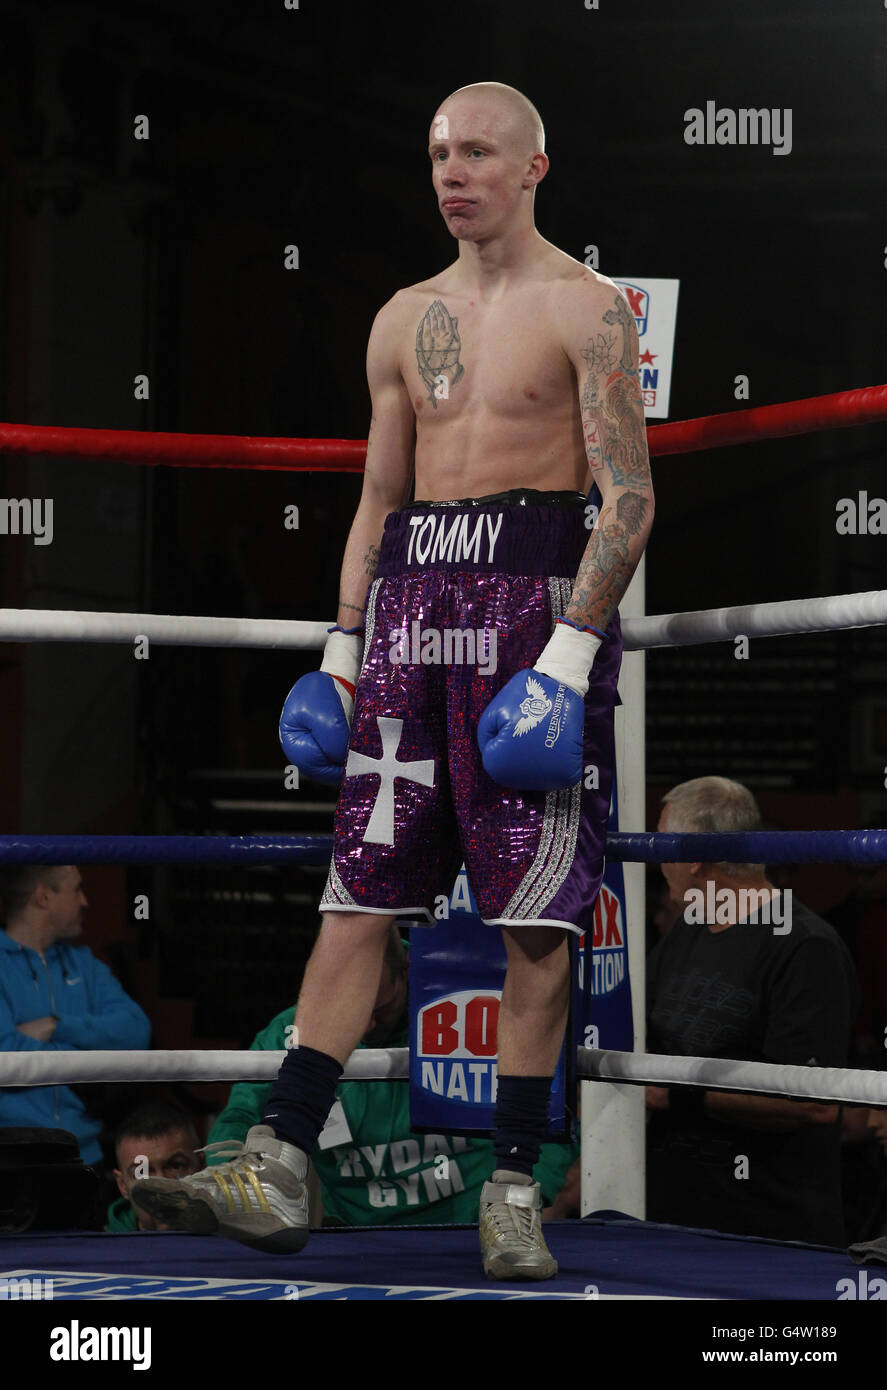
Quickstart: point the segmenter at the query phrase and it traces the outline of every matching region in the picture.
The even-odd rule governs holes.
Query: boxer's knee
[[[523,926],[516,928],[502,928],[508,956],[503,1000],[507,1007],[548,1011],[561,1011],[565,1006],[569,991],[569,955],[565,933],[557,928]]]
[[[567,939],[565,931],[561,928],[537,924],[518,924],[501,927],[509,966],[514,962],[519,966],[525,962],[531,965],[548,963],[550,968],[557,971],[565,967],[567,959]]]
[[[356,951],[363,951],[383,953],[396,919],[393,915],[361,912],[330,912],[323,914],[321,927],[314,949],[315,953],[334,954],[352,954]]]

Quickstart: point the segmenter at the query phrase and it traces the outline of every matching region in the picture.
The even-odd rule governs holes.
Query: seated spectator
[[[867,1128],[880,1147],[883,1156],[887,1159],[887,1109],[879,1108],[870,1108],[867,1112]]]
[[[860,1010],[854,1024],[851,1042],[851,1064],[867,1069],[887,1068],[887,1052],[884,1045],[887,1034],[887,885],[887,865],[850,865],[853,886],[849,895],[828,913],[829,920],[845,943],[855,963],[861,998]]]
[[[766,878],[762,864],[696,863],[662,865],[673,900],[686,904],[683,914],[647,961],[648,1052],[812,1066],[845,1066],[857,997],[852,961],[834,929]],[[648,1087],[648,1219],[773,1238],[839,1245],[845,1244],[840,1183],[838,1105],[675,1087]],[[751,831],[761,828],[758,807],[749,789],[721,777],[703,777],[679,785],[665,796],[659,831],[697,833]]]
[[[849,1105],[843,1107],[841,1133],[841,1169],[845,1224],[848,1245],[887,1236],[887,1111]]]
[[[5,916],[5,931],[0,931],[0,1051],[55,1051],[148,1048],[151,1024],[141,1009],[128,997],[109,969],[87,947],[71,945],[82,933],[82,919],[87,903],[79,871],[75,866],[27,866],[5,871],[0,879],[0,890]],[[36,1126],[67,1130],[76,1137],[84,1163],[94,1166],[103,1160],[99,1139],[102,1125],[72,1088],[60,1085],[0,1089],[0,1127]]]
[[[198,1138],[193,1122],[186,1112],[178,1106],[162,1100],[142,1104],[125,1118],[118,1127],[115,1138],[116,1165],[114,1175],[120,1195],[108,1208],[106,1230],[117,1232],[166,1229],[142,1210],[134,1207],[130,1200],[130,1188],[137,1179],[150,1177],[183,1178],[197,1172],[203,1165],[197,1154]]]
[[[648,956],[662,938],[667,934],[683,912],[683,903],[677,905],[671,897],[668,885],[657,873],[657,879],[649,878],[646,894],[647,913],[646,936],[646,953]]]
[[[410,1129],[408,1085],[404,1081],[344,1082],[337,1088],[337,1103],[311,1157],[321,1188],[325,1225],[475,1223],[481,1189],[495,1165],[492,1143],[488,1138],[413,1134]],[[408,1016],[407,955],[395,924],[387,950],[378,995],[361,1047],[404,1046],[408,1044]],[[272,1084],[237,1083],[233,1086],[228,1104],[211,1130],[209,1141],[244,1140],[250,1127],[260,1124]],[[567,1171],[578,1153],[576,1145],[545,1143],[534,1175],[541,1182],[544,1206],[551,1206],[564,1184]],[[291,1006],[279,1013],[251,1044],[256,1049],[282,1050],[290,1039],[295,1009]],[[209,1155],[210,1164],[224,1161],[224,1154]]]

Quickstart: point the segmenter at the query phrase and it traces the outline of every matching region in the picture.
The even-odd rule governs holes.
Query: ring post
[[[642,1219],[645,1214],[645,1108],[643,1087],[624,1084],[581,1081],[580,1085],[581,1185],[581,1216],[596,1210],[618,1210]],[[617,706],[615,718],[617,790],[620,823],[628,826],[645,825],[645,652],[641,650],[624,652],[619,687],[623,705]],[[635,1051],[645,1051],[645,865],[625,862],[624,873],[629,963],[632,994]],[[644,617],[645,561],[643,556],[619,607],[622,619]]]

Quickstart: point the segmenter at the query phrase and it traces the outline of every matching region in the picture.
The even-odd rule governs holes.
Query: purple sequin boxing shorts
[[[357,686],[349,750],[335,821],[334,856],[320,909],[394,914],[433,920],[434,899],[450,893],[463,860],[482,920],[491,924],[546,923],[580,932],[589,929],[600,884],[613,769],[613,714],[622,649],[618,613],[597,655],[586,700],[584,766],[598,768],[574,787],[552,792],[520,792],[498,785],[484,772],[476,735],[482,710],[518,670],[532,667],[551,635],[554,619],[565,611],[588,538],[585,498],[578,494],[524,492],[454,503],[415,503],[387,517],[376,575],[368,596],[363,666]]]

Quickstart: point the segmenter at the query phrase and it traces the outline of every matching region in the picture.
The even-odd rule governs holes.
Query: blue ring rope
[[[332,836],[178,836],[0,835],[0,864],[210,864],[241,865],[282,864],[329,865],[333,843]],[[887,830],[871,829],[852,831],[743,832],[714,834],[620,832],[607,836],[607,857],[625,862],[726,862],[774,864],[837,863],[876,865],[887,863]]]

